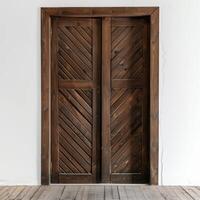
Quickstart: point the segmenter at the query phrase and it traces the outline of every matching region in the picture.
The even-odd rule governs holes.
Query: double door
[[[52,34],[51,47],[52,51],[51,60],[51,150],[51,183],[96,183],[100,182],[107,183],[148,183],[149,179],[149,21],[145,18],[113,18],[109,17],[97,18],[71,18],[59,17],[52,20]]]

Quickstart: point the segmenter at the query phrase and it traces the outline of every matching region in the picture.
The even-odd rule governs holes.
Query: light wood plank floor
[[[0,187],[0,200],[200,200],[200,187],[174,187],[156,186],[134,185],[64,185],[54,185],[50,186],[6,186]]]

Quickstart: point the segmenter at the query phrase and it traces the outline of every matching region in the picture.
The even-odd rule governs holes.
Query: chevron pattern
[[[59,125],[58,129],[59,135],[59,169],[61,173],[73,174],[86,173],[91,173],[91,166],[92,150],[91,152],[92,144],[92,90],[72,89],[59,89],[59,100],[58,104],[59,110]]]
[[[141,165],[141,151],[142,143],[141,139],[142,123],[142,104],[141,106],[142,98],[142,89],[116,89],[112,91],[111,106],[111,148],[112,162],[111,160],[112,166],[112,173],[131,173],[136,172],[140,169]]]
[[[111,60],[112,68],[112,79],[132,79],[139,78],[143,77],[144,73],[144,62],[143,53],[144,55],[143,48],[143,27],[141,26],[125,26],[127,27],[121,26],[113,26],[112,29],[112,62]]]
[[[59,78],[65,79],[68,80],[92,80],[93,69],[92,68],[92,32],[91,27],[87,26],[62,26],[58,27],[58,54],[57,52],[58,72]]]

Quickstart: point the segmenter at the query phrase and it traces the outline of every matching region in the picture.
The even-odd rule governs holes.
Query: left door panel
[[[101,20],[92,18],[66,18],[54,18],[52,22],[52,39],[51,43],[52,47],[51,60],[51,117],[51,183],[93,183],[99,181],[100,164],[98,163],[100,159],[100,104],[99,100],[100,94],[100,82],[101,52]]]

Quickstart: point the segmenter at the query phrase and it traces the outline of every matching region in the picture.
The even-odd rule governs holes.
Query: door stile
[[[110,181],[111,167],[111,158],[110,139],[110,100],[111,90],[110,73],[110,69],[111,49],[111,18],[109,17],[105,17],[103,18],[102,19],[102,68],[102,182],[105,183],[109,183]]]
[[[52,34],[52,38],[51,43],[52,47],[51,66],[52,66],[51,71],[51,138],[54,138],[52,139],[51,140],[51,182],[53,183],[57,183],[59,179],[58,162],[59,162],[58,157],[59,151],[58,146],[59,142],[59,138],[57,133],[58,121],[58,117],[57,119],[58,113],[58,98],[57,100],[58,92],[58,87],[57,70],[58,72],[57,65],[57,56],[56,56],[58,49],[56,40],[58,36],[57,35],[57,31],[54,31]],[[52,29],[56,30],[57,28],[57,21],[56,19],[52,21]]]
[[[101,69],[101,23],[101,19],[92,19],[93,33],[93,62],[93,68],[94,66],[93,73],[93,82],[96,82],[96,86],[93,90],[93,99],[92,103],[93,113],[93,128],[92,126],[93,131],[92,140],[94,148],[93,147],[92,158],[92,175],[93,173],[92,181],[93,183],[100,182],[100,162],[101,158],[100,153],[100,142],[101,140],[100,135],[101,131],[100,126],[100,84],[101,73],[100,75]]]

